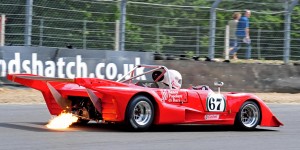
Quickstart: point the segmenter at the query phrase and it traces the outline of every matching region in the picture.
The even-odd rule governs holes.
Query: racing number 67
[[[207,110],[210,111],[224,111],[225,109],[225,100],[223,96],[221,95],[210,95],[207,99]]]
[[[210,101],[209,99],[209,109],[212,110],[220,110],[221,103],[222,99],[221,98],[217,98],[217,100],[216,100],[213,98],[212,97]],[[217,108],[215,108],[216,106],[217,104]]]

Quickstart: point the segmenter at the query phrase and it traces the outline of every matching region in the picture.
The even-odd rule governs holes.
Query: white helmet
[[[170,70],[166,73],[164,75],[164,79],[160,82],[162,82],[168,85],[171,84],[172,88],[176,89],[180,89],[182,84],[182,77],[180,73],[178,71],[174,70]],[[170,74],[170,80],[172,81],[169,81],[168,73]]]

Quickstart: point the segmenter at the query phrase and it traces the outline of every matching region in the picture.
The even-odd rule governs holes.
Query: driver
[[[164,83],[168,88],[170,83],[172,87],[174,89],[180,89],[182,84],[182,78],[181,74],[177,71],[175,70],[171,70],[171,69],[166,73],[159,79],[157,81]],[[154,73],[153,71],[152,77],[154,81],[160,76],[162,72],[160,71],[155,71]],[[170,77],[170,81],[169,79],[168,74],[169,72]]]

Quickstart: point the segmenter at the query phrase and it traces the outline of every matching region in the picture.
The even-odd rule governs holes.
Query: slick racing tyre
[[[140,95],[133,98],[128,105],[126,113],[126,124],[128,125],[129,129],[137,131],[144,131],[148,129],[151,125],[153,123],[154,117],[154,107],[151,101],[147,97]]]
[[[238,129],[247,130],[251,130],[255,129],[258,124],[260,123],[261,119],[261,111],[257,104],[255,102],[251,101],[246,101],[241,107],[238,113],[237,114],[235,122],[235,126],[239,127],[238,128]]]

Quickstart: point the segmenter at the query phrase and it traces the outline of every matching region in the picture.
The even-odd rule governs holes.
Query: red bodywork
[[[154,124],[210,124],[233,125],[235,121],[236,115],[242,105],[246,101],[253,101],[257,103],[262,112],[260,126],[278,127],[283,125],[274,115],[271,111],[261,99],[254,95],[245,93],[222,93],[222,94],[226,100],[223,111],[208,111],[207,96],[213,92],[210,89],[206,90],[184,89],[164,89],[143,87],[132,84],[117,82],[103,79],[91,78],[86,78],[64,79],[42,77],[29,74],[10,74],[7,78],[12,81],[41,91],[43,95],[49,111],[53,115],[59,115],[63,110],[55,99],[49,88],[49,84],[57,90],[65,100],[72,96],[89,97],[87,90],[88,89],[92,90],[94,94],[98,97],[101,102],[101,112],[103,120],[110,122],[123,122],[125,118],[126,109],[131,99],[137,95],[145,95],[154,103],[155,111],[155,115]]]

